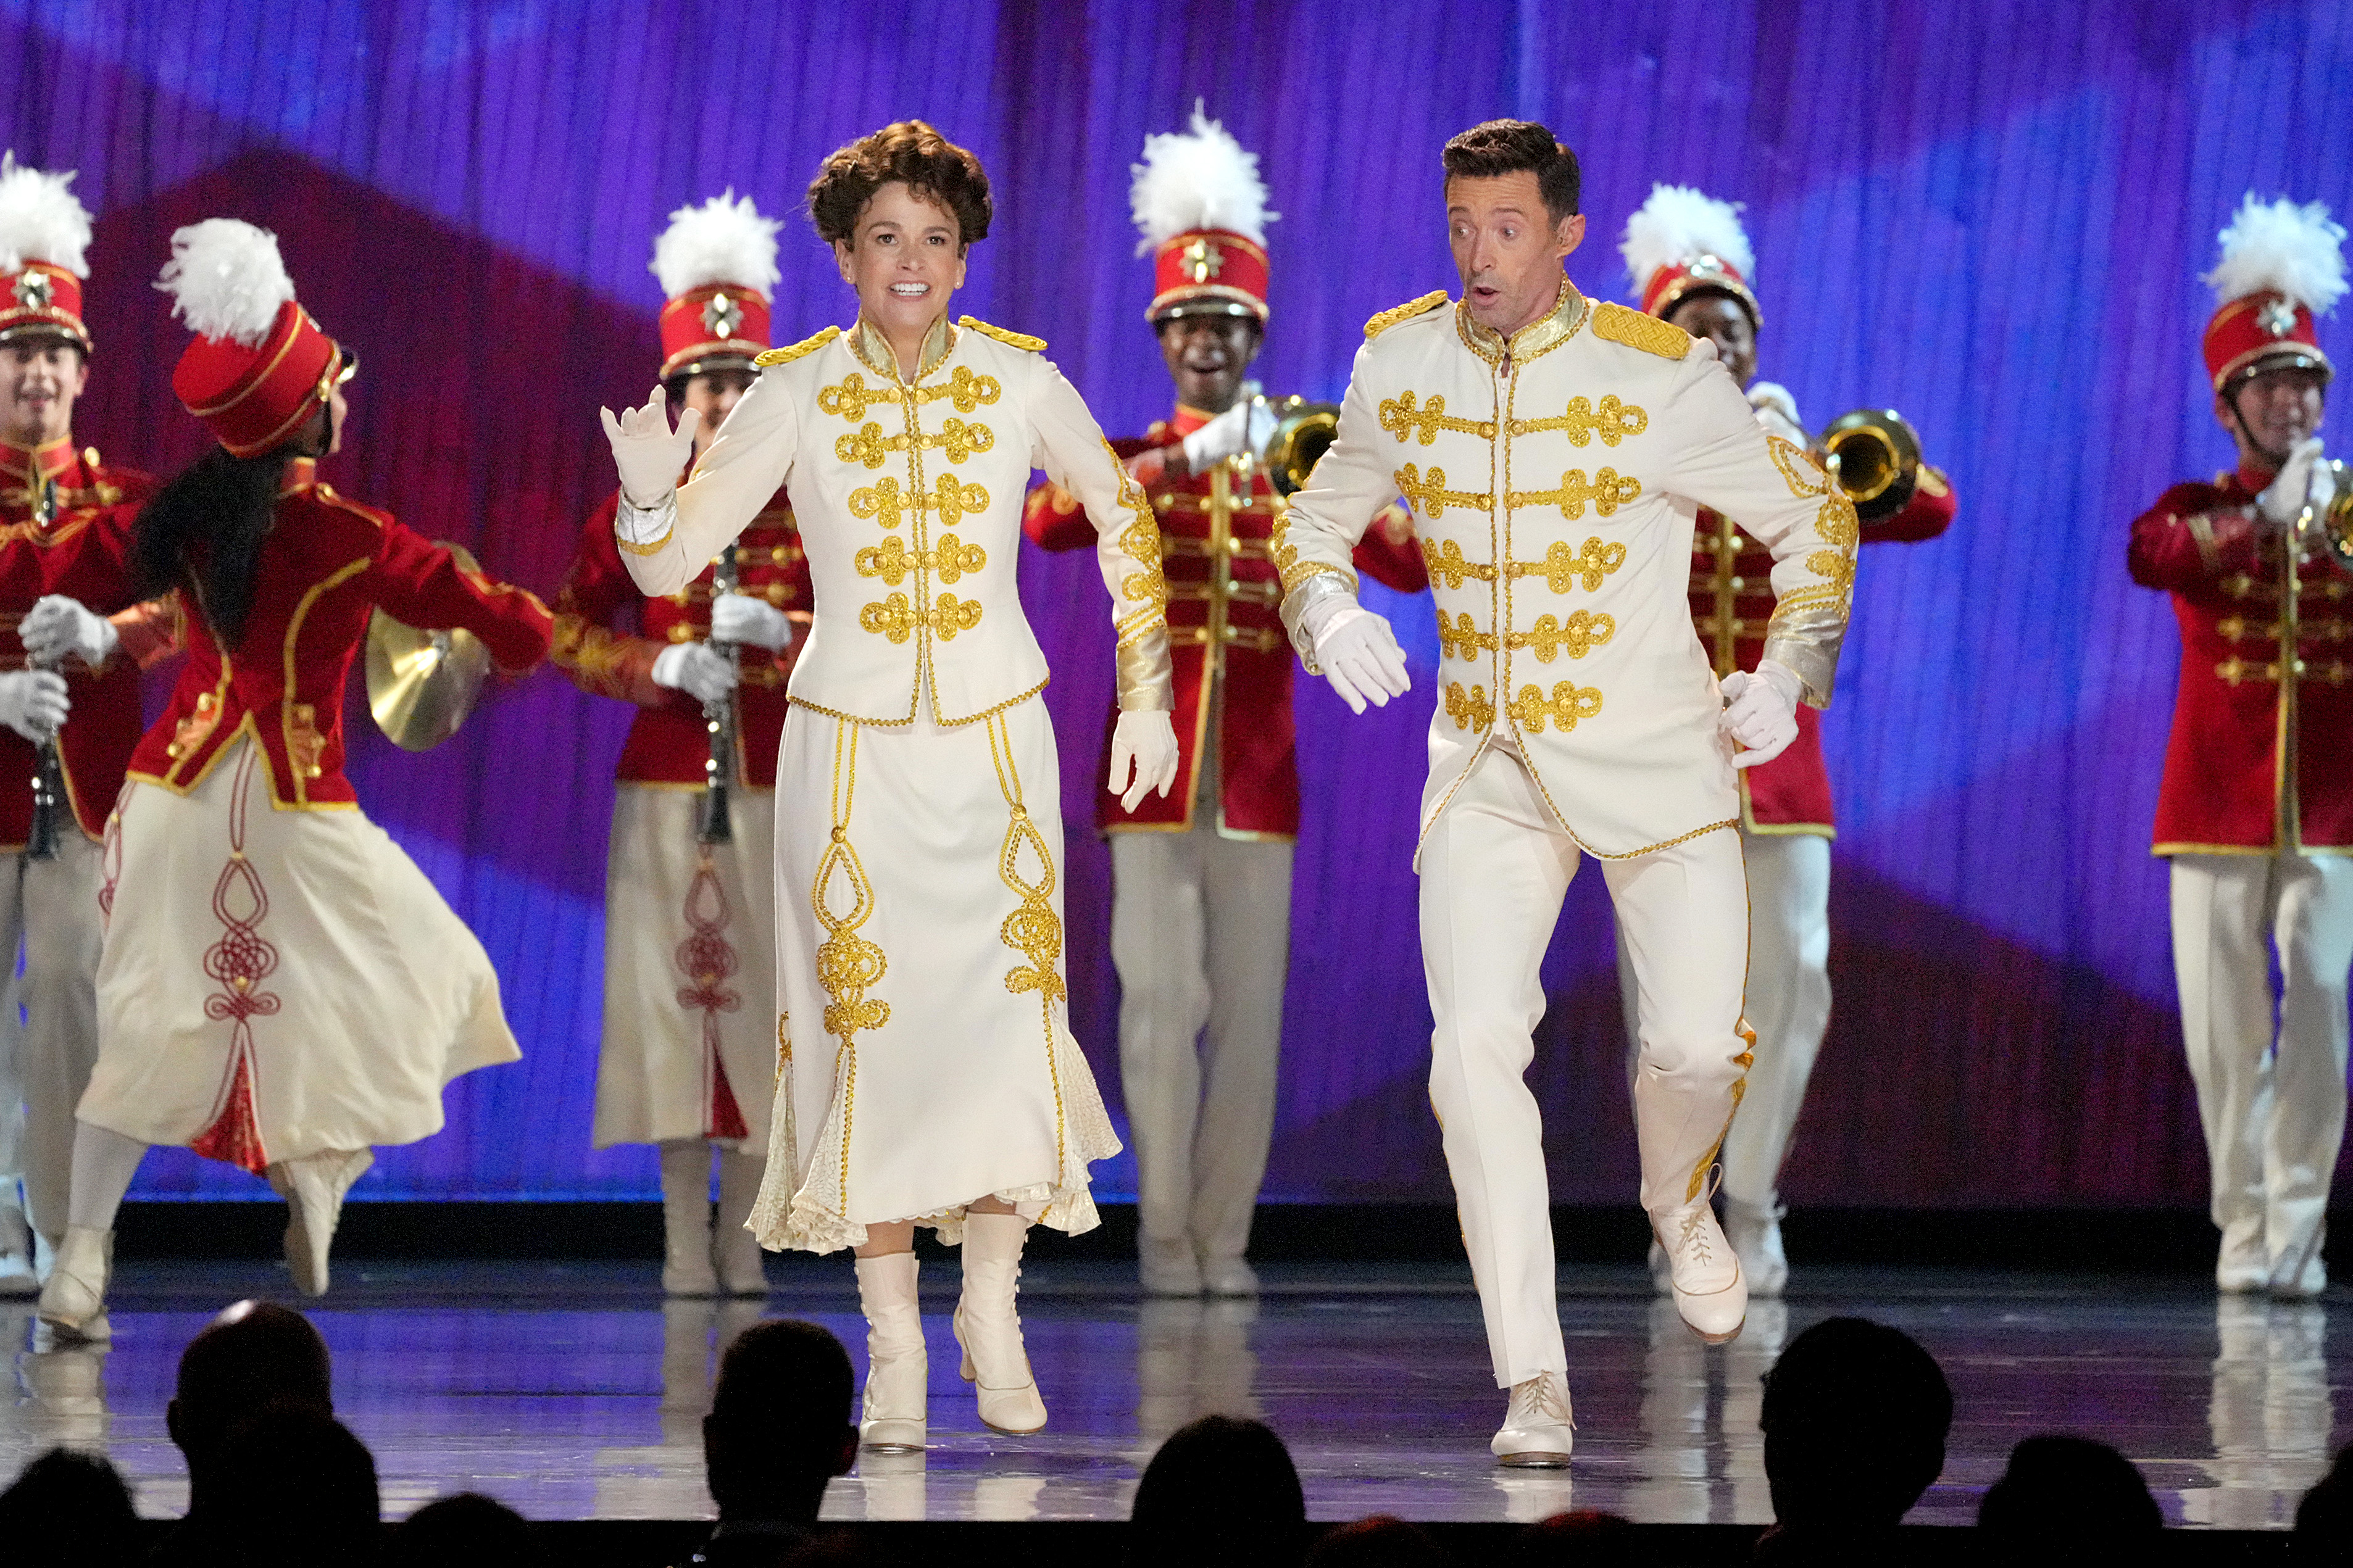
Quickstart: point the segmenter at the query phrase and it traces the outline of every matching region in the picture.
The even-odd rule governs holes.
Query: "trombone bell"
[[[1277,423],[1261,456],[1262,468],[1277,493],[1286,497],[1304,489],[1317,462],[1335,441],[1339,410],[1337,405],[1313,403],[1297,395],[1280,399],[1263,400]]]
[[[1896,514],[1908,503],[1916,490],[1921,458],[1918,437],[1911,426],[1894,409],[1863,409],[1842,416],[1824,430],[1819,445],[1833,479],[1853,502],[1860,521],[1873,521]]]

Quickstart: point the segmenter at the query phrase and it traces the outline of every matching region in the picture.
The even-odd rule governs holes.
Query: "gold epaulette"
[[[1671,360],[1681,360],[1688,353],[1693,341],[1690,334],[1662,320],[1614,302],[1601,301],[1595,306],[1592,325],[1596,336]]]
[[[1369,342],[1395,325],[1439,308],[1449,302],[1447,293],[1443,289],[1433,291],[1409,302],[1377,314],[1366,321],[1364,330],[1365,338]]]
[[[791,345],[769,349],[755,356],[754,364],[763,369],[793,362],[820,349],[841,333],[839,326],[828,326],[814,336]]]
[[[958,317],[958,326],[975,331],[1019,350],[1040,353],[1047,346],[1046,341],[1035,336],[1016,332],[987,323],[968,315]]]

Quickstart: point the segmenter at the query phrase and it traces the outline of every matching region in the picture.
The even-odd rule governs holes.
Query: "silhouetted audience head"
[[[828,1479],[847,1472],[857,1458],[859,1434],[850,1415],[854,1377],[847,1352],[831,1333],[818,1325],[790,1319],[757,1322],[733,1340],[721,1357],[711,1412],[702,1424],[707,1482],[723,1525],[753,1519],[813,1524]]]
[[[388,1531],[386,1568],[536,1568],[546,1561],[528,1521],[521,1514],[480,1492],[461,1492],[428,1502]]]
[[[1223,1415],[1208,1415],[1182,1427],[1166,1440],[1141,1476],[1131,1512],[1137,1554],[1145,1562],[1222,1562],[1229,1564],[1297,1562],[1305,1536],[1305,1500],[1296,1469],[1282,1441],[1262,1422]]]
[[[2140,1473],[2120,1452],[2105,1444],[2077,1436],[2044,1436],[2024,1439],[2012,1449],[2005,1472],[1982,1498],[1978,1519],[1980,1539],[2004,1561],[2022,1564],[2081,1563],[2153,1546],[2163,1528],[2162,1514]]]
[[[1941,1472],[1953,1407],[1949,1385],[1931,1355],[1899,1330],[1858,1318],[1839,1316],[1817,1324],[1793,1339],[1765,1379],[1759,1423],[1764,1434],[1764,1460],[1778,1533],[1833,1537],[1890,1532]],[[1776,1549],[1783,1561],[1796,1561],[1785,1541]]]
[[[1597,1510],[1578,1510],[1558,1514],[1528,1527],[1515,1537],[1506,1553],[1506,1568],[1657,1568],[1658,1555],[1633,1523],[1623,1517]]]
[[[227,1309],[192,1340],[181,1356],[175,1394],[165,1412],[168,1432],[188,1461],[192,1514],[210,1506],[211,1460],[227,1434],[269,1406],[299,1406],[332,1418],[329,1350],[314,1327],[299,1312],[274,1303],[244,1300]]]
[[[349,1429],[307,1403],[290,1401],[269,1406],[231,1430],[223,1441],[216,1476],[218,1507],[208,1522],[207,1543],[214,1549],[233,1548],[233,1562],[254,1568],[307,1568],[375,1563],[381,1543],[377,1478],[372,1456]]]
[[[1450,1560],[1429,1531],[1392,1515],[1377,1514],[1328,1530],[1309,1548],[1305,1568],[1444,1568]]]
[[[2353,1445],[2338,1452],[2329,1471],[2304,1495],[2296,1510],[2291,1542],[2291,1559],[2299,1563],[2353,1563]]]
[[[0,1498],[0,1541],[6,1561],[34,1568],[116,1568],[134,1562],[138,1545],[136,1515],[128,1489],[111,1464],[104,1458],[56,1447],[30,1462]]]

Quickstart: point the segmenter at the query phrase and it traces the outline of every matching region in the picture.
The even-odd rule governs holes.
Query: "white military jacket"
[[[928,695],[929,717],[944,726],[969,722],[1036,694],[1048,681],[1047,663],[1019,604],[1016,573],[1026,491],[1032,468],[1042,468],[1097,516],[1124,520],[1101,531],[1098,559],[1113,604],[1125,707],[1168,707],[1166,599],[1156,523],[1145,495],[1118,461],[1077,392],[1041,353],[1043,342],[965,319],[934,324],[913,382],[903,382],[887,342],[864,322],[759,356],[763,369],[677,494],[670,532],[646,544],[619,541],[633,579],[649,595],[684,587],[785,486],[807,558],[816,611],[787,689],[792,702],[836,717],[879,724],[911,723]],[[1156,675],[1157,701],[1130,700],[1140,664],[1146,687]]]
[[[1410,505],[1430,571],[1442,651],[1421,820],[1425,836],[1481,752],[1501,738],[1518,749],[1558,822],[1589,854],[1632,858],[1738,819],[1731,743],[1717,732],[1721,697],[1692,619],[1686,593],[1696,509],[1732,514],[1773,553],[1777,607],[1763,651],[1799,675],[1808,703],[1827,706],[1850,602],[1859,529],[1852,505],[1802,448],[1766,431],[1709,345],[1661,321],[1615,304],[1588,302],[1564,279],[1556,310],[1504,342],[1437,293],[1374,319],[1355,364],[1335,442],[1291,507],[1275,543],[1288,626],[1315,595],[1354,590],[1351,551],[1376,511],[1398,494]]]

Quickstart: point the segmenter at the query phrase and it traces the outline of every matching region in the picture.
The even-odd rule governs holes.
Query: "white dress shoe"
[[[1569,1465],[1574,1439],[1574,1422],[1570,1399],[1564,1373],[1546,1372],[1512,1386],[1504,1423],[1491,1442],[1491,1451],[1504,1467],[1517,1468],[1565,1468]]]
[[[2249,1220],[2235,1221],[2222,1231],[2216,1266],[2217,1290],[2224,1294],[2261,1293],[2269,1288],[2272,1269],[2265,1244],[2263,1216],[2259,1213]]]
[[[283,1237],[284,1253],[295,1285],[305,1296],[322,1296],[329,1287],[329,1251],[348,1188],[373,1164],[373,1150],[330,1150],[267,1166],[264,1173],[273,1189],[289,1202],[289,1223]]]
[[[1020,1257],[1029,1222],[1017,1215],[967,1214],[963,1244],[964,1285],[952,1326],[962,1350],[961,1376],[975,1384],[979,1417],[990,1429],[1008,1435],[1026,1435],[1042,1429],[1049,1416],[1028,1361],[1016,1305]]]
[[[1786,1286],[1788,1268],[1779,1225],[1784,1210],[1778,1206],[1765,1207],[1725,1197],[1722,1222],[1724,1232],[1738,1261],[1751,1299],[1779,1299]]]
[[[1707,1343],[1725,1343],[1737,1336],[1746,1317],[1747,1292],[1739,1260],[1725,1236],[1705,1193],[1697,1201],[1652,1214],[1653,1231],[1669,1258],[1672,1299],[1686,1325]]]
[[[2319,1300],[2327,1289],[2327,1270],[2319,1247],[2317,1243],[2300,1255],[2291,1255],[2274,1261],[2268,1273],[2267,1287],[2272,1300],[2283,1301],[2307,1301]]]
[[[1259,1279],[1250,1265],[1240,1257],[1205,1260],[1201,1270],[1204,1288],[1208,1295],[1227,1298],[1254,1296],[1260,1291]]]
[[[1138,1271],[1140,1283],[1145,1294],[1157,1297],[1190,1297],[1202,1295],[1204,1285],[1203,1271],[1189,1239],[1165,1240],[1150,1237],[1138,1237]]]
[[[855,1259],[861,1305],[869,1323],[869,1368],[861,1401],[860,1436],[863,1447],[878,1453],[921,1453],[927,1440],[927,1359],[917,1291],[918,1263],[913,1252]]]
[[[112,1231],[69,1226],[59,1247],[48,1279],[42,1291],[37,1309],[39,1320],[66,1333],[94,1342],[109,1337],[103,1299],[110,1280]]]

